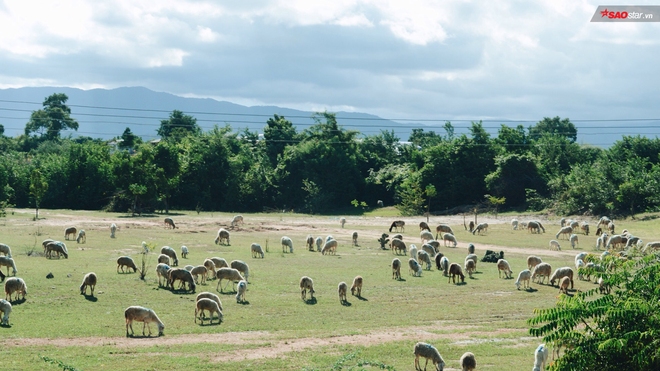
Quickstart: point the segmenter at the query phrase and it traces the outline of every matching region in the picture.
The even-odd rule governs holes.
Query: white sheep
[[[331,235],[328,235],[325,240],[326,242],[334,239],[335,238]]]
[[[111,234],[110,236],[111,238],[115,238],[115,234],[117,230],[117,225],[114,223],[112,223],[110,227]]]
[[[343,229],[346,222],[346,218],[342,217],[343,218],[340,218],[341,229],[342,227]]]
[[[234,260],[230,262],[230,267],[237,270],[245,277],[245,281],[249,283],[249,273],[250,273],[248,264],[241,260]]]
[[[470,260],[472,260],[474,262],[474,266],[475,270],[476,271],[478,260],[478,256],[475,254],[468,254],[465,259],[465,261]]]
[[[580,227],[580,229],[583,233],[584,234],[588,236],[589,234],[589,224],[585,221],[581,223],[579,227]]]
[[[583,270],[586,266],[585,262],[581,259],[576,259],[575,263],[577,272],[578,279],[580,280],[584,280],[583,274]]]
[[[157,261],[159,264],[161,263],[165,264],[170,265],[170,258],[169,256],[164,254],[160,254],[158,257]]]
[[[93,298],[94,294],[94,290],[97,283],[97,275],[93,272],[88,272],[83,278],[80,288],[81,295],[86,295],[87,286],[88,287],[89,287],[91,291],[91,295]]]
[[[487,232],[488,227],[488,223],[481,223],[477,225],[472,232],[473,236],[475,234],[480,234],[483,232]]]
[[[476,359],[474,354],[470,352],[467,352],[462,355],[460,359],[460,363],[462,370],[463,371],[472,371],[476,368],[477,364]]]
[[[573,279],[574,273],[571,267],[562,267],[556,269],[553,274],[550,278],[550,285],[554,286],[555,281],[563,279],[564,277],[568,277],[570,282],[571,288],[572,290],[574,287]]]
[[[308,291],[309,291],[311,298],[310,300],[314,300],[313,294],[315,293],[313,286],[313,281],[310,277],[306,276],[302,276],[300,280],[299,286],[300,286],[301,293],[301,297],[303,301],[306,301],[306,295]]]
[[[397,238],[393,238],[390,242],[390,246],[392,251],[398,254],[400,252],[402,252],[405,256],[406,252],[406,244],[401,240]]]
[[[225,267],[229,267],[229,265],[225,259],[217,257],[213,257],[209,259],[214,263],[214,268],[216,269]]]
[[[599,292],[602,294],[609,294],[611,290],[611,286],[607,283],[606,282],[603,277],[599,277],[598,281],[597,282],[599,286]]]
[[[454,233],[452,229],[449,225],[445,224],[441,224],[436,227],[436,238],[434,239],[438,240],[438,236],[442,233],[448,233],[453,235]]]
[[[332,254],[334,255],[336,254],[336,250],[338,246],[338,242],[336,240],[332,239],[328,241],[327,241],[324,246],[322,250],[322,255],[328,254]]]
[[[252,243],[250,248],[251,248],[252,257],[254,258],[261,257],[263,260],[264,256],[264,252],[263,249],[260,244],[256,243]]]
[[[600,226],[606,227],[612,221],[606,216],[602,216],[599,221],[597,225],[598,228],[602,227]]]
[[[457,245],[457,241],[456,237],[452,234],[448,233],[444,233],[442,236],[443,242],[444,240],[444,244],[445,248],[447,246],[447,242],[451,242],[453,243],[453,247],[456,247]]]
[[[540,257],[536,256],[530,256],[527,258],[527,262],[528,268],[530,271],[534,269],[535,266],[541,263],[542,263],[542,259]]]
[[[660,241],[654,241],[646,244],[643,250],[644,253],[647,254],[651,252],[652,250],[656,250],[660,249]]]
[[[476,269],[476,265],[473,260],[467,259],[466,259],[464,265],[465,263],[465,270],[470,278],[474,278],[472,276]]]
[[[612,248],[619,248],[627,242],[627,240],[624,236],[620,235],[612,235],[608,240],[606,246],[608,250]]]
[[[358,232],[356,231],[355,230],[352,234],[352,238],[353,246],[358,246]]]
[[[353,281],[350,289],[353,296],[361,297],[361,292],[363,284],[363,280],[362,276],[356,276]]]
[[[58,259],[62,254],[67,260],[68,258],[68,251],[65,244],[63,242],[59,241],[53,241],[55,242],[48,243],[46,246],[46,257],[51,258],[53,252],[57,253]]]
[[[577,248],[576,247],[576,245],[579,245],[578,236],[577,234],[571,234],[569,240],[573,249]]]
[[[557,233],[555,238],[558,239],[562,238],[561,237],[561,236],[565,236],[567,240],[569,237],[573,232],[573,228],[570,226],[566,226],[561,228],[560,229]]]
[[[543,281],[544,283],[546,276],[548,279],[551,275],[552,269],[550,264],[544,262],[535,266],[534,270],[532,272],[532,281],[534,282],[537,277],[540,277],[541,279],[539,283],[543,284]]]
[[[133,260],[133,259],[127,256],[122,256],[117,259],[117,273],[119,273],[120,266],[121,268],[122,273],[125,273],[124,268],[125,267],[129,268],[130,269],[132,268],[135,273],[138,269]]]
[[[9,269],[11,266],[13,273],[14,277],[17,273],[17,270],[16,265],[14,259],[6,256],[0,256],[0,267],[5,266],[7,267],[7,275],[9,275]]]
[[[417,259],[418,261],[421,265],[426,264],[426,270],[431,270],[431,266],[432,264],[431,259],[428,253],[427,252],[422,250],[423,251],[418,251],[417,255]]]
[[[548,348],[544,345],[546,344],[541,344],[536,348],[535,353],[535,361],[534,366],[532,371],[540,371],[545,370],[545,365],[547,361],[548,357]]]
[[[286,248],[288,247],[290,253],[293,253],[293,244],[292,239],[286,236],[284,236],[281,238],[281,242],[283,253],[287,253]]]
[[[230,236],[229,231],[221,227],[218,231],[217,236],[214,242],[217,245],[225,245],[229,246],[230,244]]]
[[[414,346],[414,351],[413,353],[415,356],[414,366],[416,371],[421,369],[419,358],[422,357],[426,359],[424,370],[426,370],[429,359],[435,367],[436,371],[441,371],[444,369],[445,363],[443,359],[437,349],[433,346],[427,343],[419,342]]]
[[[231,226],[232,228],[236,226],[238,223],[242,224],[244,223],[242,215],[235,215],[231,222]]]
[[[11,250],[10,246],[0,243],[0,253],[3,253],[6,257],[10,258],[12,257]]]
[[[165,326],[153,310],[144,307],[138,306],[130,306],[125,310],[126,330],[126,336],[129,337],[129,326],[131,331],[131,337],[134,333],[132,326],[133,321],[143,322],[143,330],[142,334],[145,336],[144,330],[146,326],[149,331],[149,336],[151,336],[150,323],[155,322],[158,327],[158,336],[162,336],[164,331]]]
[[[341,305],[342,304],[346,302],[347,302],[347,294],[348,286],[345,281],[344,283],[343,281],[338,284],[338,294]]]
[[[519,221],[515,218],[511,220],[511,225],[513,230],[517,230],[518,229]]]
[[[531,279],[532,274],[530,270],[529,269],[525,269],[520,272],[515,283],[516,286],[519,291],[522,283],[523,287],[524,288],[529,289],[530,277]]]
[[[505,276],[505,278],[511,279],[512,277],[512,271],[508,262],[507,260],[502,259],[497,260],[498,275],[501,279],[501,273],[504,272]]]
[[[14,301],[17,301],[20,293],[23,300],[27,294],[27,287],[25,282],[22,278],[14,277],[10,277],[5,282],[5,287],[6,299],[11,302],[11,295],[16,293]]]
[[[223,314],[217,302],[211,299],[207,298],[201,298],[196,301],[195,312],[195,317],[194,322],[196,323],[198,316],[199,311],[199,318],[203,326],[204,318],[204,312],[209,311],[210,324],[214,323],[213,322],[214,313],[217,313],[219,323],[221,323],[223,319]]]
[[[211,300],[215,301],[218,305],[220,310],[223,310],[222,304],[219,297],[215,294],[210,292],[201,292],[203,293],[199,293],[196,297],[196,302],[203,298],[211,299]]]
[[[323,238],[319,236],[318,238],[317,236],[315,243],[316,241],[317,252],[321,252],[322,247],[323,243]]]
[[[190,272],[191,272],[194,267],[193,265],[187,265],[183,267],[185,268],[184,269]]]
[[[596,249],[599,250],[600,250],[601,245],[604,249],[605,248],[605,244],[607,240],[608,235],[605,233],[604,233],[599,237],[597,238],[596,243]]]
[[[428,253],[430,257],[434,257],[437,253],[437,250],[431,245],[427,243],[422,245],[422,250]]]
[[[158,277],[159,285],[159,286],[163,286],[161,279],[162,277],[163,279],[164,277],[166,284],[169,276],[169,270],[171,269],[169,265],[163,263],[159,263],[156,267],[156,272]]]
[[[77,243],[86,243],[86,234],[85,230],[81,229],[78,232],[78,234],[76,240]]]
[[[3,314],[0,324],[4,326],[9,326],[9,316],[12,310],[12,306],[10,302],[4,299],[0,299],[0,310]]]
[[[187,259],[188,253],[189,255],[189,251],[187,247],[188,246],[183,245],[181,247],[181,254],[182,258]]]
[[[556,240],[550,240],[549,245],[550,250],[555,250],[560,251],[561,249],[560,243]]]
[[[534,233],[535,232],[540,234],[541,232],[545,233],[545,229],[544,228],[540,222],[536,220],[532,220],[534,221],[528,221],[527,224],[527,228],[530,233]]]
[[[208,269],[203,265],[199,265],[194,267],[193,268],[190,272],[190,273],[193,277],[196,283],[200,283],[203,284],[206,282],[208,274]],[[201,282],[197,281],[201,275]]]
[[[237,301],[237,303],[243,303],[246,301],[245,298],[245,293],[247,289],[247,282],[245,281],[239,281],[237,285],[237,293],[235,297]]]
[[[243,280],[245,280],[238,270],[233,268],[224,267],[216,270],[216,277],[218,280],[216,291],[222,292],[224,288],[220,288],[222,280],[226,279],[227,280],[234,283],[237,283]]]
[[[420,232],[421,243],[423,244],[427,241],[435,240],[434,239],[434,237],[432,233],[428,231],[424,230]]]
[[[146,254],[150,253],[150,248],[146,241],[142,241],[141,245],[143,249],[143,253]]]
[[[410,257],[417,260],[417,256],[418,250],[415,244],[411,244],[409,250]]]
[[[422,268],[418,262],[415,259],[411,258],[409,260],[409,272],[412,272],[412,275],[417,277],[421,277],[422,272]]]
[[[174,249],[168,246],[163,246],[161,249],[160,253],[169,256],[172,260],[172,266],[178,266],[178,260],[177,255]]]
[[[440,263],[439,263],[444,276],[448,276],[449,272],[449,261],[447,257],[445,256],[444,256],[440,259]]]
[[[395,279],[400,280],[401,278],[400,270],[401,266],[401,263],[399,259],[398,258],[394,258],[391,265],[392,269],[392,278]]]

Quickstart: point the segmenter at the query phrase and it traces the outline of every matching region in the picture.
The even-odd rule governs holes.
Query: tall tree
[[[44,178],[41,173],[40,169],[34,169],[31,174],[31,182],[29,187],[30,193],[34,199],[35,203],[36,212],[35,219],[38,219],[38,213],[41,201],[48,189],[48,182]]]
[[[141,143],[142,141],[140,137],[132,133],[131,129],[127,126],[120,138],[122,139],[118,146],[122,149],[129,149],[133,148]]]
[[[529,135],[532,140],[537,140],[545,134],[550,134],[554,136],[562,137],[568,139],[572,143],[577,140],[577,130],[575,126],[568,118],[562,120],[559,116],[552,118],[546,117],[535,125],[529,128]]]
[[[266,127],[264,129],[264,136],[266,147],[266,152],[271,164],[273,167],[277,166],[278,156],[282,155],[286,146],[295,144],[296,130],[291,122],[282,116],[274,115],[274,117],[268,119]]]
[[[46,98],[43,103],[43,109],[32,112],[30,119],[26,125],[25,130],[26,137],[35,132],[40,132],[42,139],[52,140],[59,138],[61,130],[72,129],[77,130],[79,126],[78,122],[70,116],[71,112],[70,108],[65,104],[68,99],[67,95],[62,93],[56,93]]]
[[[167,140],[171,139],[174,140],[179,140],[183,137],[190,135],[198,135],[201,131],[200,127],[197,124],[197,119],[192,116],[184,114],[182,111],[174,110],[166,120],[161,120],[161,124],[157,132],[160,137]]]

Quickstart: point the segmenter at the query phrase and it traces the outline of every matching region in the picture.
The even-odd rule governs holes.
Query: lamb
[[[447,257],[443,257],[440,259],[440,263],[439,263],[444,276],[448,276],[449,272],[449,262]]]
[[[166,230],[168,228],[175,229],[177,228],[172,218],[165,218],[164,221],[165,226]]]
[[[216,267],[214,262],[210,259],[205,259],[202,265],[206,268],[207,272],[207,278],[210,274],[211,277],[215,277],[216,270],[215,269]],[[192,268],[188,271],[191,271],[192,273]]]
[[[511,220],[511,225],[513,230],[517,230],[518,229],[519,221],[515,218]]]
[[[286,236],[284,236],[281,238],[281,242],[283,253],[287,253],[286,249],[288,246],[290,254],[291,253],[293,253],[293,244],[292,239]]]
[[[17,270],[15,262],[13,258],[10,258],[6,256],[0,256],[0,267],[5,266],[7,267],[7,275],[9,275],[9,269],[11,266],[13,275],[14,276],[17,274]]]
[[[549,242],[549,246],[550,250],[555,250],[560,251],[561,249],[559,242],[556,240],[552,240]]]
[[[231,282],[237,283],[245,279],[244,278],[237,269],[225,267],[216,270],[216,277],[218,280],[216,291],[220,288],[221,282],[225,279]],[[218,291],[223,292],[223,288]]]
[[[419,224],[420,231],[426,230],[430,232],[431,232],[431,230],[427,223],[422,221]]]
[[[460,282],[464,282],[465,277],[462,271],[462,269],[460,265],[456,263],[451,263],[448,270],[449,272],[449,279],[448,283],[452,281],[453,279],[453,283],[456,283],[456,276],[460,276]]]
[[[129,337],[129,326],[131,331],[131,337],[134,333],[132,326],[133,321],[143,322],[143,330],[142,334],[145,336],[144,332],[145,326],[149,329],[149,336],[151,336],[150,323],[155,322],[158,327],[158,336],[163,336],[165,327],[162,321],[161,321],[153,310],[144,307],[138,306],[130,306],[125,310],[126,330],[126,336]]]
[[[51,258],[53,252],[57,253],[58,259],[62,254],[67,260],[68,258],[68,251],[65,244],[63,242],[57,241],[53,241],[55,242],[48,243],[46,246],[46,257]]]
[[[234,228],[238,223],[242,224],[244,223],[242,215],[237,215],[235,216],[234,216],[231,222],[231,227]]]
[[[196,297],[196,302],[203,298],[211,299],[217,303],[220,310],[223,310],[222,304],[219,297],[215,294],[210,292],[201,292],[203,293],[199,293]]]
[[[452,234],[448,233],[444,233],[442,237],[442,238],[444,242],[444,246],[446,247],[448,241],[453,243],[453,247],[456,247],[457,245],[457,241],[456,237]]]
[[[348,287],[346,283],[347,282],[341,282],[339,283],[338,288],[338,292],[340,303],[342,304],[346,302],[347,302],[347,293]]]
[[[469,278],[473,278],[472,276],[474,272],[476,269],[476,265],[474,261],[469,259],[465,260],[465,269],[468,274]]]
[[[217,302],[211,299],[207,298],[201,298],[196,301],[195,313],[195,317],[194,322],[196,323],[198,316],[198,312],[200,312],[199,318],[203,326],[204,318],[204,311],[209,311],[210,325],[213,321],[213,314],[217,312],[219,324],[223,319],[223,314]]]
[[[337,240],[332,239],[328,241],[327,241],[324,246],[322,250],[322,255],[329,254],[333,253],[331,254],[335,255],[338,244]]]
[[[86,234],[85,230],[82,229],[78,231],[78,234],[76,240],[77,243],[86,243]]]
[[[12,294],[16,294],[14,301],[19,300],[19,294],[23,295],[22,296],[21,300],[24,300],[27,293],[27,287],[24,280],[22,278],[14,277],[10,277],[5,282],[5,291],[6,295],[5,299],[12,303]]]
[[[596,243],[596,249],[599,250],[602,245],[604,249],[605,248],[605,244],[607,240],[607,236],[608,237],[606,233],[604,233],[599,237],[597,238]]]
[[[306,301],[306,295],[308,291],[309,291],[311,298],[310,300],[314,301],[313,293],[314,295],[313,281],[310,277],[306,276],[302,276],[304,277],[301,277],[299,285],[301,290],[301,297],[303,301]]]
[[[169,265],[163,263],[159,263],[156,267],[156,271],[158,278],[159,282],[159,286],[163,287],[162,286],[162,283],[161,278],[165,278],[165,280],[166,284],[169,276],[169,270],[171,269]]]
[[[341,229],[342,227],[343,229],[346,222],[346,218],[342,217],[343,218],[340,218]]]
[[[587,222],[583,222],[580,224],[580,228],[583,233],[587,236],[589,235],[589,224]]]
[[[537,277],[541,277],[540,285],[544,282],[546,277],[549,278],[551,274],[552,270],[551,265],[547,263],[544,262],[537,265],[535,267],[532,274],[532,281],[534,282]]]
[[[434,239],[438,240],[438,236],[442,233],[448,233],[454,235],[454,233],[452,229],[449,225],[445,224],[439,224],[436,228],[436,238]]]
[[[9,316],[12,310],[12,306],[10,302],[4,299],[0,299],[0,310],[3,314],[2,321],[1,319],[0,325],[7,326],[9,326]]]
[[[432,266],[431,260],[429,255],[425,250],[424,252],[423,250],[418,252],[417,257],[418,262],[423,265],[425,262],[426,266],[426,270],[431,270],[431,264]]]
[[[75,237],[77,233],[77,229],[74,227],[69,227],[65,229],[65,240],[69,240],[70,239],[69,236],[71,236],[73,240]]]
[[[545,370],[545,365],[548,358],[548,348],[544,345],[546,344],[541,344],[536,348],[535,353],[535,361],[534,366],[532,371],[540,371]]]
[[[475,234],[481,234],[481,232],[486,232],[488,228],[488,223],[481,223],[477,225],[472,232],[473,236]]]
[[[163,248],[162,246],[160,253],[166,255],[172,259],[172,266],[178,266],[178,262],[177,255],[175,251],[175,250],[168,246],[164,246]]]
[[[523,288],[530,289],[529,282],[532,275],[531,271],[529,269],[525,269],[520,272],[515,283],[516,286],[519,291],[520,289],[521,283],[523,284]]]
[[[392,251],[398,254],[401,251],[405,256],[406,252],[406,247],[405,243],[401,240],[396,238],[393,238],[390,242],[390,246]]]
[[[477,364],[476,362],[475,355],[474,354],[470,352],[466,352],[461,356],[460,360],[460,364],[462,368],[462,371],[472,371],[476,368]]]
[[[412,244],[411,245],[409,251],[410,257],[417,260],[418,251],[416,245]]]
[[[260,244],[254,243],[252,243],[250,249],[251,249],[252,257],[255,258],[259,257],[260,256],[263,260],[264,256],[264,252],[263,249]],[[312,249],[313,251],[313,246]]]
[[[415,356],[414,366],[416,371],[420,371],[422,370],[420,365],[419,358],[422,357],[426,359],[424,371],[427,367],[429,359],[435,367],[436,371],[441,371],[444,369],[445,363],[443,359],[437,349],[433,346],[427,343],[419,342],[414,346],[414,351],[413,353]]]
[[[429,241],[434,240],[434,237],[432,233],[428,231],[424,230],[420,232],[421,244],[425,243],[425,241]]]
[[[110,227],[111,235],[110,237],[113,238],[115,238],[115,234],[117,230],[117,225],[114,223],[112,223]]]
[[[306,245],[309,251],[314,251],[314,246],[313,248],[314,242],[314,238],[312,235],[308,235],[306,238]]]
[[[189,251],[187,247],[188,246],[182,245],[181,248],[181,254],[182,258],[187,259],[187,258]]]
[[[181,286],[185,291],[185,284],[188,283],[188,287],[191,292],[195,294],[196,285],[191,272],[184,269],[178,268],[173,268],[168,273],[168,285],[173,292],[174,290],[174,284],[177,280],[181,281]]]
[[[80,288],[81,295],[86,295],[87,286],[88,287],[90,287],[92,297],[94,296],[94,292],[95,286],[97,282],[97,277],[95,273],[93,272],[88,272],[83,278]]]
[[[230,267],[239,271],[245,277],[245,281],[249,283],[249,267],[244,261],[238,260],[234,260],[230,262]]]
[[[430,257],[434,257],[437,253],[436,249],[431,245],[427,244],[423,244],[425,245],[422,245],[422,250],[429,254]]]
[[[509,262],[503,259],[499,259],[497,262],[498,271],[498,275],[501,279],[501,273],[504,272],[505,276],[505,278],[511,279],[512,277],[512,271],[510,268]]]
[[[401,266],[401,263],[399,259],[398,258],[394,258],[391,265],[392,269],[392,278],[395,279],[400,280],[401,278],[400,270]]]
[[[358,246],[358,232],[356,231],[355,230],[352,234],[352,238],[353,246]]]
[[[402,233],[403,232],[405,231],[405,222],[402,220],[397,220],[392,223],[389,229],[389,232],[392,232],[393,228],[394,229],[398,232],[400,228]]]
[[[572,281],[570,277],[564,276],[566,277],[562,277],[558,284],[559,288],[559,293],[560,295],[563,291],[564,294],[568,294],[568,286]]]
[[[476,268],[478,261],[478,256],[475,254],[468,254],[465,259],[467,262],[467,260],[471,260],[474,261],[475,265],[475,270],[476,272]]]
[[[318,236],[320,237],[317,237],[315,243],[316,241],[317,251],[317,252],[321,252],[323,241],[322,237]]]
[[[8,245],[0,243],[0,253],[3,253],[6,257],[11,258],[12,256],[11,252],[11,248]]]
[[[127,256],[122,256],[117,259],[117,273],[119,273],[120,266],[123,274],[124,272],[125,274],[124,267],[132,268],[135,273],[138,270],[132,258],[131,258]]]
[[[218,231],[217,236],[214,242],[217,245],[225,245],[229,246],[230,244],[230,236],[229,231],[221,227]]]
[[[576,245],[579,245],[578,236],[577,234],[571,234],[569,240],[573,249],[575,249]]]
[[[164,254],[160,254],[157,260],[158,263],[161,263],[169,265],[170,263],[170,258],[169,256]]]
[[[208,273],[208,269],[203,265],[198,265],[191,270],[190,273],[193,277],[195,282],[198,283],[204,284],[206,282]],[[201,282],[198,282],[198,279],[200,275],[201,277]]]
[[[416,277],[421,277],[422,272],[422,268],[418,262],[415,259],[411,258],[409,260],[409,272],[412,272],[412,275]]]
[[[562,267],[556,269],[553,274],[550,278],[550,285],[554,286],[554,282],[560,280],[565,277],[568,277],[571,285],[571,289],[575,288],[574,287],[574,285],[573,278],[574,274],[573,270],[569,267]]]
[[[556,239],[559,239],[561,235],[562,236],[566,236],[566,239],[570,238],[569,237],[573,232],[573,228],[569,226],[565,226],[567,227],[562,227],[557,233],[556,235]]]
[[[353,296],[361,297],[361,292],[363,284],[363,280],[362,276],[357,275],[354,279],[351,286],[351,292]]]
[[[542,259],[536,256],[530,256],[527,258],[527,262],[528,268],[530,271],[534,269],[538,264],[542,263]]]
[[[246,302],[245,297],[245,293],[247,289],[247,282],[245,281],[240,281],[237,285],[237,293],[235,297],[238,304]]]

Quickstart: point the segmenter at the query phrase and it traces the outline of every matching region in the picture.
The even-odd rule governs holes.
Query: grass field
[[[449,370],[459,369],[458,358],[468,350],[476,355],[479,370],[509,370],[530,369],[533,364],[533,353],[540,340],[529,336],[526,322],[536,309],[555,305],[558,288],[533,283],[531,291],[515,290],[515,275],[526,266],[526,256],[536,254],[554,267],[573,266],[576,252],[564,240],[561,252],[549,251],[547,245],[559,228],[558,218],[547,219],[539,215],[515,215],[521,221],[532,218],[545,221],[546,233],[539,235],[511,230],[509,221],[514,215],[479,216],[490,224],[487,234],[476,237],[463,229],[463,217],[432,217],[429,226],[448,222],[454,229],[460,245],[456,248],[439,248],[453,262],[463,263],[468,243],[474,243],[481,258],[486,249],[503,250],[515,274],[512,280],[500,279],[495,264],[478,263],[477,274],[462,285],[451,284],[434,268],[415,278],[408,273],[407,257],[398,256],[403,263],[401,281],[392,280],[390,264],[395,255],[380,249],[377,240],[395,218],[392,208],[362,216],[348,216],[345,228],[341,229],[338,216],[314,216],[294,214],[244,214],[245,224],[231,231],[231,246],[215,246],[214,240],[219,227],[229,228],[231,214],[182,212],[171,215],[179,229],[165,229],[162,215],[137,217],[92,211],[40,210],[40,220],[33,221],[34,210],[17,210],[0,220],[0,242],[11,246],[19,277],[27,281],[28,293],[25,302],[15,302],[8,327],[0,327],[0,345],[4,353],[3,368],[21,370],[68,369],[89,370],[162,370],[187,368],[198,370],[246,370],[413,369],[412,348],[417,341],[432,342],[441,352]],[[205,258],[216,256],[229,260],[240,259],[250,264],[250,281],[245,304],[237,304],[231,286],[221,296],[225,321],[221,325],[194,324],[194,294],[159,288],[155,268],[160,246],[172,246],[179,254],[181,245],[187,245],[191,254],[178,265],[201,265]],[[163,338],[126,338],[123,310],[132,304],[153,308],[166,326]],[[47,238],[63,240],[64,228],[70,226],[86,229],[86,244],[67,241],[69,259],[46,259],[42,253],[41,241]],[[131,255],[139,266],[142,240],[157,246],[157,251],[147,255],[148,267],[146,279],[141,281],[138,274],[117,274],[116,259],[123,255]],[[660,239],[658,219],[616,221],[617,231],[626,228],[646,242]],[[304,242],[306,235],[321,236],[333,235],[340,243],[336,257],[305,250]],[[341,280],[349,284],[356,275],[364,276],[363,298],[348,296],[348,305],[340,305],[336,289]],[[316,292],[314,304],[301,301],[298,283],[302,275],[313,277]],[[100,278],[93,298],[80,295],[79,287],[84,274],[93,270]],[[406,218],[405,243],[420,245],[418,224],[423,218]],[[253,241],[269,247],[264,259],[252,259],[249,247]],[[580,251],[593,251],[596,237],[580,235]],[[282,253],[280,238],[285,235],[294,239],[295,253]],[[197,292],[216,291],[216,280],[198,286]],[[576,289],[585,290],[595,287],[592,282],[576,280]],[[114,221],[120,228],[115,239],[110,238],[109,225]],[[359,247],[351,246],[351,232],[359,232]],[[137,333],[142,331],[139,323],[133,325]]]

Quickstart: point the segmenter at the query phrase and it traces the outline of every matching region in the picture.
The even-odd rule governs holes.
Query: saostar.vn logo
[[[608,9],[605,9],[599,13],[601,13],[601,18],[608,17],[606,18],[613,19],[627,19],[629,14],[625,11],[620,12],[608,11]]]

